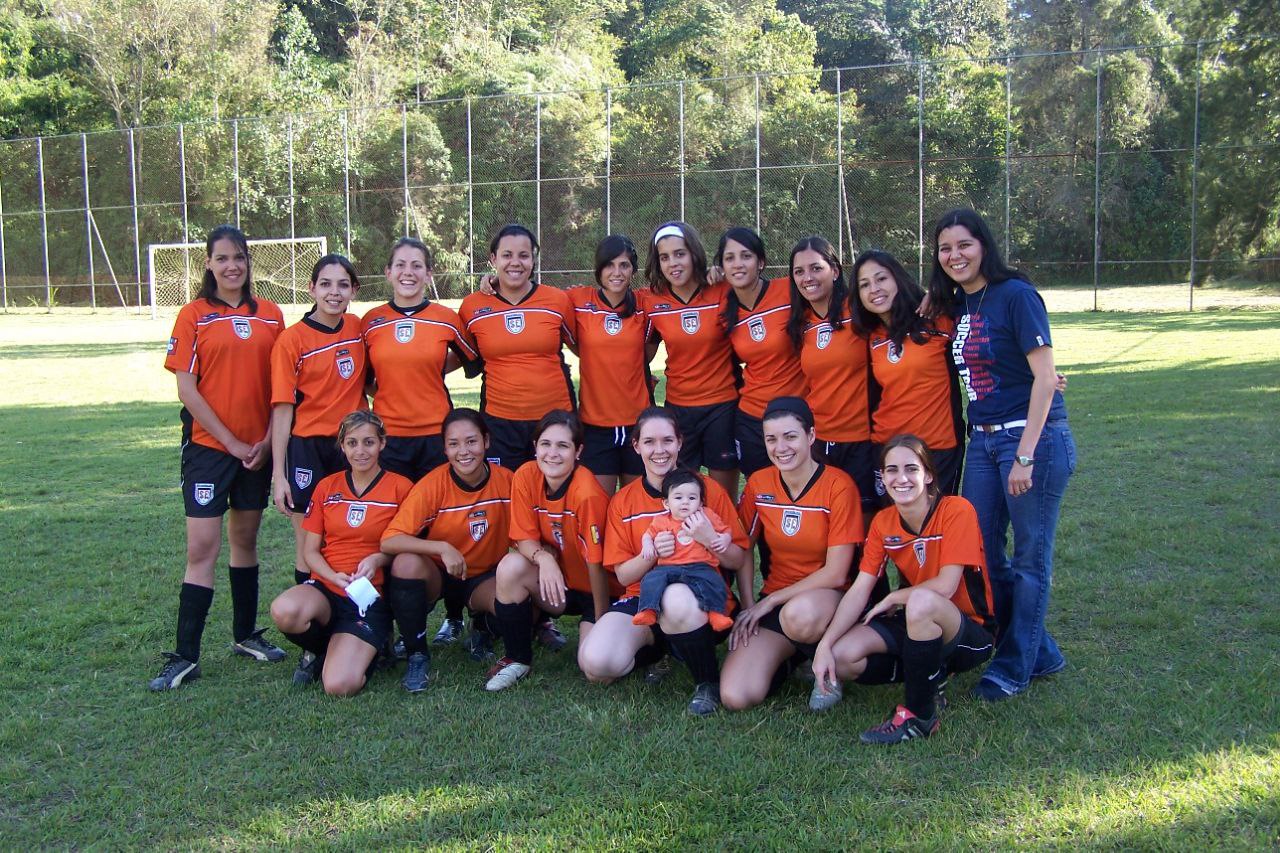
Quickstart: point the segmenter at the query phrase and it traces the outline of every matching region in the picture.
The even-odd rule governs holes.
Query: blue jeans
[[[695,596],[700,609],[706,612],[725,613],[728,592],[725,581],[717,569],[706,563],[659,565],[651,569],[642,577],[639,596],[639,609],[661,612],[663,595],[670,584],[685,584]]]
[[[1032,678],[1059,670],[1066,662],[1044,623],[1049,601],[1056,527],[1066,485],[1076,466],[1076,448],[1066,419],[1047,422],[1035,450],[1031,489],[1019,498],[1008,495],[1007,482],[1024,428],[1013,428],[991,433],[972,433],[965,461],[962,494],[977,510],[994,600],[994,609],[998,627],[996,653],[983,676],[1012,694],[1024,690]],[[1014,544],[1012,561],[1006,553],[1007,531],[1012,522]]]

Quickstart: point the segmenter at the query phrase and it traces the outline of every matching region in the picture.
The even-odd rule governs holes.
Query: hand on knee
[[[821,640],[826,624],[820,613],[806,602],[800,601],[792,601],[784,605],[779,615],[779,622],[787,636],[796,642],[807,643],[815,643]]]
[[[938,625],[941,614],[941,608],[950,603],[932,590],[918,588],[913,590],[907,599],[904,610],[909,636],[934,635],[939,629]]]

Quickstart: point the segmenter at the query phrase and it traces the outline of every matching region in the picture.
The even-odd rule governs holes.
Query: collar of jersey
[[[494,289],[494,297],[509,305],[519,305],[529,300],[537,290],[540,285],[536,282],[531,282],[531,287],[528,293],[517,302],[511,302],[501,295],[500,290]]]
[[[406,308],[399,306],[394,303],[394,298],[388,301],[388,306],[393,310],[405,316],[412,316],[424,309],[431,304],[430,299],[424,297],[423,301],[417,305]]]
[[[899,511],[899,516],[903,529],[915,537],[919,537],[928,526],[942,501],[944,496],[939,495],[934,501],[928,510],[919,530],[913,530]]]
[[[313,319],[311,315],[317,309],[313,308],[303,316],[302,322],[321,333],[335,335],[341,332],[345,321],[345,315],[340,320],[336,327],[331,329],[323,324]]]
[[[564,497],[575,476],[578,469],[578,464],[575,464],[574,468],[561,486],[554,492],[547,490],[544,476],[544,493],[547,500],[558,500]]]
[[[809,491],[822,475],[826,467],[824,463],[818,462],[814,473],[798,494],[792,495],[788,487],[779,470],[778,475],[778,479],[783,491],[793,503],[800,500]]]
[[[487,484],[492,474],[491,466],[486,462],[484,466],[485,473],[481,481],[475,486],[470,485],[460,478],[450,464],[449,471],[450,477],[457,486],[464,491],[473,493],[482,491]]]
[[[239,310],[247,305],[247,298],[242,297],[241,302],[237,305],[234,306],[218,297],[216,295],[205,297],[211,304],[223,306],[230,310]]]
[[[345,471],[346,482],[353,496],[358,499],[371,492],[377,485],[386,473],[386,469],[380,469],[379,472],[368,485],[363,492],[358,491],[353,481],[351,470]]]

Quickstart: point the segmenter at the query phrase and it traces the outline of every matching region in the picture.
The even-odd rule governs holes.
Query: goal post
[[[327,253],[327,237],[319,237],[249,240],[253,294],[275,302],[287,304],[308,302],[307,287],[312,266]],[[148,244],[148,274],[151,314],[154,319],[160,307],[178,307],[190,301],[198,291],[205,269],[205,243]]]

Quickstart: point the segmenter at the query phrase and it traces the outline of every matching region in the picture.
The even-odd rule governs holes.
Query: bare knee
[[[829,620],[829,614],[806,600],[793,600],[784,605],[779,615],[780,624],[788,637],[795,641],[803,643],[812,643],[820,640]]]
[[[270,614],[277,628],[286,633],[299,633],[306,627],[301,606],[290,596],[281,595],[272,601],[270,608]]]
[[[728,710],[745,710],[760,704],[765,698],[767,694],[767,688],[763,691],[737,680],[722,680],[720,687],[721,705]]]
[[[502,558],[495,569],[496,593],[497,599],[506,603],[518,603],[528,596],[528,580],[534,568],[530,562],[517,552],[511,552]]]
[[[665,590],[662,599],[662,611],[660,615],[660,624],[664,632],[671,634],[687,633],[696,630],[707,622],[707,616],[701,609],[695,596],[686,584],[671,584]]]
[[[391,565],[391,576],[404,579],[423,580],[427,579],[427,567],[425,559],[415,554],[403,553],[395,556]]]
[[[364,686],[366,680],[363,674],[342,673],[333,675],[324,675],[323,682],[325,693],[330,696],[341,697],[355,696]]]
[[[931,590],[920,588],[914,588],[908,596],[904,608],[906,619],[909,625],[913,623],[936,623],[940,618],[943,605],[948,602],[939,595]]]

